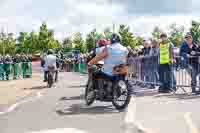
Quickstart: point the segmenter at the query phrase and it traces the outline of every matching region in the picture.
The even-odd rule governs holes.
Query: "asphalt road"
[[[56,85],[56,87],[50,89],[45,93],[39,95],[39,97],[31,97],[25,102],[19,106],[13,111],[7,114],[0,115],[0,133],[85,133],[136,133],[130,128],[132,124],[136,122],[141,124],[144,128],[149,128],[158,133],[190,133],[190,131],[200,130],[200,96],[184,95],[159,95],[155,94],[147,95],[142,95],[138,97],[133,97],[127,110],[123,112],[117,112],[111,103],[105,103],[97,102],[89,107],[85,106],[83,98],[84,88],[83,86],[87,79],[86,75],[82,75],[71,73],[62,73],[59,78],[60,80]]]

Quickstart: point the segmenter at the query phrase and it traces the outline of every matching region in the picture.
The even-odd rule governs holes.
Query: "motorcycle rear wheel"
[[[50,74],[48,74],[48,83],[47,81],[48,85],[47,84],[48,88],[51,88],[53,85],[53,76]]]
[[[113,88],[113,96],[112,103],[114,107],[118,110],[122,110],[126,108],[128,105],[130,101],[131,97],[131,92],[127,82],[125,81],[121,80],[117,82],[116,82]],[[123,101],[123,103],[121,104],[118,103],[118,97],[119,98],[123,95],[125,95],[126,98],[123,100],[119,100],[119,101]],[[122,85],[119,85],[120,83],[123,84],[123,88]]]

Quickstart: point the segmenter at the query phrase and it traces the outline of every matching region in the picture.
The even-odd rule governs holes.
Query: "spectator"
[[[3,80],[4,80],[4,63],[3,65],[4,61],[3,63],[3,57],[0,53],[0,79]]]
[[[150,42],[148,41],[144,41],[144,47],[142,52],[144,56],[148,56],[150,53],[151,47],[150,46]]]
[[[7,80],[11,79],[9,77],[11,73],[11,69],[12,59],[10,55],[6,55],[4,62],[4,67],[6,79]]]
[[[159,55],[159,47],[158,43],[159,44],[157,40],[153,39],[151,44],[152,46],[150,52],[149,56],[150,55],[151,56],[150,61],[151,59],[151,63],[149,63],[150,72],[151,82],[156,83],[157,83],[158,79],[159,81],[158,71],[158,67],[159,61],[158,63]],[[152,87],[153,88],[154,88],[153,84]]]
[[[173,61],[173,57],[172,46],[167,37],[167,34],[163,33],[162,33],[160,37],[161,40],[160,45],[160,55],[159,60],[160,58],[159,73],[159,77],[161,84],[161,86],[159,88],[159,92],[162,93],[169,93],[171,91],[170,86],[171,88],[170,83],[171,81],[170,80],[172,71],[171,70],[170,65]]]
[[[150,72],[151,74],[151,68],[150,70],[149,64],[152,63],[149,57],[150,56],[150,52],[151,48],[150,46],[151,46],[149,41],[145,41],[144,43],[143,54],[144,58],[142,60],[142,66],[141,66],[143,71],[142,74],[143,81],[147,82],[147,85],[149,85],[151,80],[149,79],[151,79],[150,75],[151,77]],[[150,86],[145,86],[148,87]]]
[[[198,56],[200,55],[199,52],[198,54],[199,50],[198,46],[194,45],[193,43],[193,39],[191,35],[189,34],[188,33],[185,37],[185,41],[181,44],[180,52],[181,60],[183,67],[187,69],[191,75],[192,81],[191,79],[192,93],[199,94],[199,91],[196,91],[196,83],[197,83],[196,79],[198,72],[198,66],[199,62],[198,61]]]

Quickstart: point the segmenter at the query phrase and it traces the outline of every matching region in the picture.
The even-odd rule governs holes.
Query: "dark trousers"
[[[159,69],[159,79],[161,83],[161,89],[170,90],[170,85],[171,79],[170,81],[171,75],[171,71],[170,64],[160,64]]]
[[[124,80],[125,77],[121,76],[115,76],[109,75],[101,71],[99,71],[95,73],[94,72],[93,77],[96,79],[102,79],[112,81]]]
[[[196,90],[197,80],[197,76],[199,73],[198,66],[196,65],[192,65],[190,68],[191,77],[192,81],[191,79],[192,92],[195,92]]]

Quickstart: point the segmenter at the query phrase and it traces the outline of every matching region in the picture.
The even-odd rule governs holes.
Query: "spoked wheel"
[[[91,105],[95,100],[96,98],[96,93],[93,86],[92,80],[89,79],[85,90],[85,101],[87,106]]]
[[[129,88],[128,87],[128,83],[125,81],[121,80],[119,81],[114,85],[113,90],[113,98],[112,103],[115,107],[117,110],[121,110],[125,109],[128,105],[130,101],[131,97],[131,93]]]
[[[53,77],[49,72],[48,77],[48,88],[51,88],[53,84]]]

